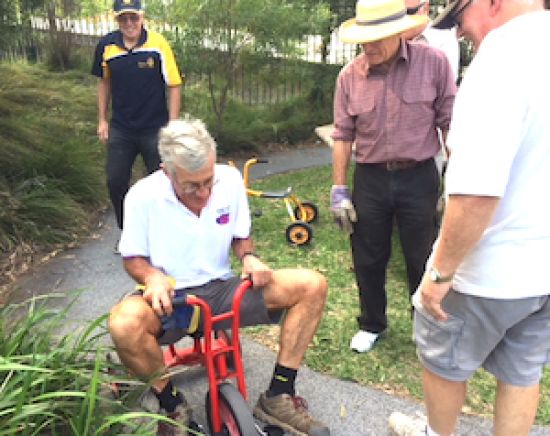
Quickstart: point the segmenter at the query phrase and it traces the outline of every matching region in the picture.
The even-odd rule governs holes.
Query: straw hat
[[[340,38],[344,43],[365,43],[380,40],[393,35],[399,34],[407,30],[426,24],[429,20],[427,16],[411,15],[407,15],[406,7],[403,0],[358,0],[356,7],[356,17],[348,20],[341,24],[339,32]]]

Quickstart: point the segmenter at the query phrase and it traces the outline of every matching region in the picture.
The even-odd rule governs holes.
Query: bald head
[[[506,23],[514,18],[527,13],[545,10],[543,0],[493,0],[487,1],[473,0],[464,8],[465,0],[461,0],[457,9],[463,8],[460,16],[454,19],[458,24],[458,36],[471,40],[477,49],[488,33]]]

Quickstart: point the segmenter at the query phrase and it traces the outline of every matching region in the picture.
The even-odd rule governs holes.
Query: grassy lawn
[[[258,252],[272,267],[299,266],[313,268],[323,273],[328,278],[330,289],[323,319],[313,344],[306,356],[306,364],[313,369],[344,379],[375,387],[394,394],[410,396],[421,401],[422,393],[419,364],[411,338],[412,332],[407,293],[405,269],[398,240],[394,238],[393,253],[387,278],[389,330],[385,336],[370,353],[360,355],[349,350],[349,342],[357,327],[355,318],[358,313],[357,290],[353,274],[350,270],[351,260],[349,241],[335,226],[330,215],[328,194],[331,183],[331,171],[328,166],[270,177],[253,185],[264,190],[279,190],[291,185],[295,194],[303,201],[312,201],[318,206],[320,213],[319,221],[313,224],[314,236],[311,245],[307,247],[293,247],[286,244],[285,229],[290,222],[283,201],[254,198],[250,199],[252,211],[262,210],[262,215],[253,219],[253,232]],[[467,402],[464,408],[464,412],[487,415],[492,413],[495,384],[492,377],[483,371],[478,371],[470,384]],[[541,401],[537,417],[538,424],[550,424],[550,367],[547,367],[543,381]],[[275,348],[279,327],[249,328],[248,333],[256,339]]]

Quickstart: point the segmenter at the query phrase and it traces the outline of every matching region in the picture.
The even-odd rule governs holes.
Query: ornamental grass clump
[[[6,305],[0,309],[0,434],[47,435],[154,434],[158,420],[169,421],[167,418],[138,410],[138,398],[148,386],[125,378],[121,369],[107,359],[109,348],[106,344],[105,315],[89,323],[82,329],[61,336],[57,334],[65,323],[68,307],[61,311],[48,308],[48,300],[67,297],[59,295],[50,295],[46,297],[35,297],[23,303]],[[112,393],[111,385],[116,381],[133,387],[117,398]]]

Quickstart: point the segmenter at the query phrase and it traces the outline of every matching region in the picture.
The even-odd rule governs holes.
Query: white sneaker
[[[416,412],[416,416],[412,417],[399,412],[393,412],[390,416],[388,420],[389,427],[395,435],[402,436],[425,436],[427,433],[427,418],[419,412]]]
[[[380,334],[378,333],[374,333],[362,330],[359,330],[354,336],[351,341],[350,346],[351,349],[359,353],[362,353],[370,351],[377,340]]]

